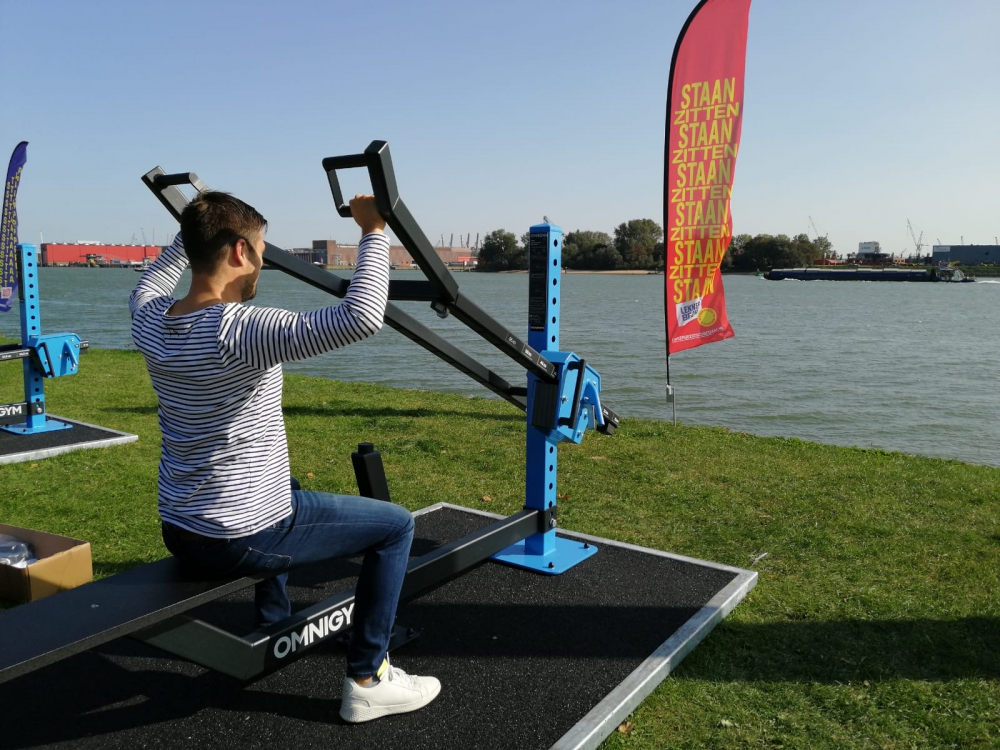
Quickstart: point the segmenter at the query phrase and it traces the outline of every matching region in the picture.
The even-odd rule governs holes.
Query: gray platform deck
[[[73,424],[74,428],[28,435],[19,435],[0,430],[0,465],[43,459],[77,450],[98,448],[138,441],[136,435],[94,425],[49,414],[48,418]],[[10,419],[2,423],[11,423]]]
[[[334,643],[321,646],[282,670],[245,684],[177,659],[131,639],[118,640],[0,685],[0,707],[17,722],[5,722],[0,746],[12,748],[297,748],[320,747],[355,748],[595,748],[670,672],[755,585],[757,573],[566,532],[597,544],[599,553],[561,576],[546,576],[489,562],[399,609],[399,622],[422,631],[419,639],[393,654],[394,664],[413,673],[437,675],[443,682],[442,696],[424,710],[357,726],[345,725],[337,716],[344,655]],[[492,522],[496,516],[440,504],[418,513],[413,554],[417,556]],[[310,605],[352,585],[358,561],[346,560],[291,573],[290,590],[296,609]],[[241,634],[253,630],[250,589],[194,610],[200,618]]]

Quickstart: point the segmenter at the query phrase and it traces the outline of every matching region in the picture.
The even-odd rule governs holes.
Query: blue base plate
[[[29,428],[27,422],[5,425],[0,425],[0,430],[18,435],[24,435],[55,431],[60,430],[71,429],[74,425],[53,419],[46,418],[44,425],[37,426]]]
[[[597,548],[592,544],[556,536],[555,541],[555,550],[545,555],[525,554],[525,541],[519,542],[492,556],[492,560],[518,567],[552,575],[560,574],[593,555],[597,552]]]

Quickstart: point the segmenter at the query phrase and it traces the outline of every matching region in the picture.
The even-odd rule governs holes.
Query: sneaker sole
[[[433,693],[418,700],[393,706],[377,706],[373,707],[361,706],[352,707],[347,709],[342,705],[339,716],[348,723],[362,723],[389,715],[407,713],[417,710],[427,705],[435,699],[440,692],[440,685]]]

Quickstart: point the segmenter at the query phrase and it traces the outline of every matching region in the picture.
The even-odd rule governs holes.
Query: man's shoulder
[[[172,306],[177,301],[171,296],[165,295],[151,298],[147,300],[139,307],[134,312],[133,317],[136,321],[143,319],[148,320],[150,315],[160,315]]]

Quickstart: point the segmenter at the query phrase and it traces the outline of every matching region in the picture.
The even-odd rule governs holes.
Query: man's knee
[[[404,535],[412,539],[414,531],[414,522],[412,513],[402,506],[390,503],[385,504],[391,509],[390,516],[397,529],[400,536]]]

